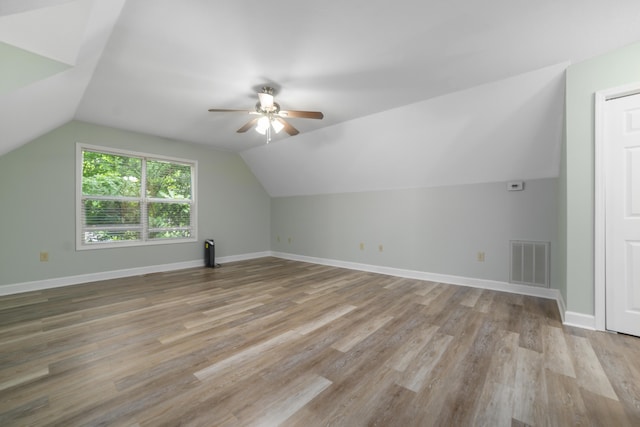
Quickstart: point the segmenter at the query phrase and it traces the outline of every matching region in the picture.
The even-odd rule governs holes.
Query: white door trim
[[[605,226],[606,222],[605,211],[606,204],[605,195],[605,184],[606,170],[603,153],[606,136],[604,132],[605,108],[606,101],[621,97],[640,93],[640,82],[595,92],[595,111],[594,122],[595,154],[594,223],[594,305],[595,329],[604,331],[606,327],[606,314],[605,261]]]

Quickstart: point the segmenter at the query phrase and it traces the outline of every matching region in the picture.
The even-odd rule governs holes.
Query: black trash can
[[[205,266],[211,268],[216,268],[215,257],[215,244],[213,239],[206,239],[205,242],[204,250],[205,262]]]

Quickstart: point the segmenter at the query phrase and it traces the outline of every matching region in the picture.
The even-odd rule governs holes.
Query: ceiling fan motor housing
[[[262,114],[278,114],[280,110],[280,105],[274,101],[272,106],[268,109],[263,108],[263,107],[260,101],[259,100],[256,104],[255,109],[256,107],[256,112]]]

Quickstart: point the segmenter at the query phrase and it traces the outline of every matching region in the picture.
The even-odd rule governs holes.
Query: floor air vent
[[[513,283],[544,287],[549,287],[549,242],[511,241],[511,259],[510,282]]]

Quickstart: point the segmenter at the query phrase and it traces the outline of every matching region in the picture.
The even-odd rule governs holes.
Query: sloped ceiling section
[[[4,94],[25,86],[63,71],[69,69],[71,66],[5,43],[0,42],[0,57],[3,61],[3,65],[0,69],[0,96]]]
[[[79,0],[75,1],[34,1],[19,5],[12,2],[0,9],[0,42],[3,46],[0,59],[3,64],[3,89],[0,93],[0,127],[2,134],[0,141],[0,155],[9,151],[73,119],[77,108],[122,8],[125,0]],[[35,10],[18,7],[31,5]]]
[[[2,0],[0,3],[0,16],[4,16],[33,10],[58,5],[65,3],[71,2],[74,0]]]
[[[640,39],[639,0],[446,0],[362,0],[310,2],[295,0],[206,1],[202,0],[128,0],[79,107],[76,119],[160,136],[206,144],[218,148],[240,152],[265,143],[257,132],[235,133],[249,119],[245,114],[207,113],[208,108],[252,109],[256,102],[256,93],[264,83],[277,88],[276,99],[284,109],[317,110],[325,112],[324,120],[291,120],[302,134],[347,121],[561,63],[579,61]],[[274,143],[288,138],[283,131],[274,139]]]
[[[480,3],[467,0],[363,0],[311,2],[284,0],[207,1],[195,0],[0,0],[0,41],[6,49],[0,63],[14,68],[0,94],[0,155],[73,119],[196,143],[242,153],[272,195],[283,195],[442,185],[520,177],[547,176],[557,169],[557,150],[563,91],[561,80],[563,63],[580,61],[640,40],[640,2],[636,0],[486,0]],[[258,132],[235,133],[249,118],[246,114],[208,113],[207,108],[253,109],[257,92],[265,83],[277,89],[276,100],[284,109],[324,111],[324,120],[290,119],[302,134],[290,138],[282,131],[267,148]]]
[[[87,23],[93,4],[93,0],[78,0],[50,7],[41,8],[17,14],[0,17],[0,40],[6,43],[48,58],[71,65],[75,64],[80,47],[84,40],[84,36]]]
[[[564,99],[564,75],[567,62],[553,66],[500,81],[364,117],[242,152],[241,156],[273,197],[466,184],[552,177],[559,175]]]

